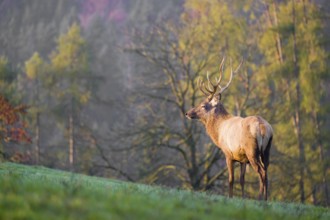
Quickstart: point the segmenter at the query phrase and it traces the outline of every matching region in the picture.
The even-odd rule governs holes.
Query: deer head
[[[224,70],[224,66],[225,58],[223,58],[220,64],[219,71],[219,76],[214,83],[209,79],[209,75],[207,73],[207,87],[201,79],[198,84],[199,88],[206,97],[201,104],[191,109],[185,114],[188,119],[197,119],[205,122],[210,115],[214,116],[219,114],[226,115],[228,114],[221,103],[221,96],[224,91],[228,88],[232,81],[233,76],[239,69],[243,62],[243,59],[235,71],[233,71],[231,59],[230,62],[230,70],[231,68],[230,78],[227,84],[224,87],[220,86]]]

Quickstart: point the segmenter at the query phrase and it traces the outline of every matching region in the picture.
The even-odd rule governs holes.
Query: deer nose
[[[188,113],[187,111],[185,114],[185,116],[186,118],[191,119],[191,117]]]

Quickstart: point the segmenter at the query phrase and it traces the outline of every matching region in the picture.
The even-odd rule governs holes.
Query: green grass
[[[246,200],[235,198],[230,200],[226,197],[201,193],[130,183],[109,179],[93,177],[35,166],[27,166],[10,163],[1,163],[0,168],[0,219],[87,219],[174,219],[281,219],[330,219],[330,212],[327,208],[296,204],[273,202],[260,202],[252,200]]]

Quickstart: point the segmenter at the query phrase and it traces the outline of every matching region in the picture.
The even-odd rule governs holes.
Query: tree
[[[42,111],[41,100],[41,96],[40,92],[41,88],[41,83],[43,82],[44,76],[45,66],[44,62],[38,53],[34,53],[31,58],[27,61],[25,63],[25,70],[26,74],[29,78],[34,80],[34,89],[35,89],[33,97],[32,106],[32,110],[35,114],[35,161],[38,165],[39,164],[40,152],[40,115]]]
[[[88,76],[88,63],[87,54],[85,46],[85,40],[82,38],[80,28],[75,22],[65,34],[61,35],[57,41],[58,45],[56,50],[51,55],[51,68],[53,71],[53,87],[52,94],[56,99],[59,107],[63,108],[67,114],[69,151],[69,166],[73,169],[75,158],[75,127],[77,124],[78,117],[81,106],[85,105],[89,100],[91,95],[90,84]]]
[[[21,104],[21,94],[17,90],[17,85],[18,71],[13,68],[11,64],[5,56],[0,56],[0,139],[1,145],[0,153],[5,157],[6,153],[3,148],[5,146],[11,143],[32,142],[27,132],[27,123],[23,120],[22,116],[26,113],[27,106]]]
[[[131,145],[148,150],[142,152],[142,175],[145,180],[154,182],[170,171],[176,174],[177,179],[172,181],[180,182],[182,187],[198,190],[205,190],[214,187],[217,180],[224,176],[226,169],[225,165],[217,162],[223,157],[215,146],[211,145],[209,140],[205,139],[201,127],[186,120],[184,116],[189,107],[194,106],[202,98],[197,85],[198,77],[205,77],[207,71],[211,71],[209,76],[214,77],[218,74],[221,55],[225,54],[233,60],[233,67],[242,59],[241,55],[248,52],[243,45],[244,39],[244,21],[234,16],[225,1],[209,1],[205,2],[190,0],[185,3],[179,26],[170,21],[163,25],[154,26],[145,33],[138,31],[134,32],[131,38],[132,42],[125,50],[137,54],[154,65],[152,70],[149,66],[148,74],[142,75],[143,85],[134,93],[143,94],[134,104],[136,109],[141,109],[140,114],[133,117],[135,129],[130,133],[135,135]],[[235,101],[229,100],[230,110],[235,109],[235,103],[240,103],[239,108],[236,108],[237,112],[242,109],[248,96],[239,95]],[[237,79],[242,83],[234,93],[240,93],[240,89],[245,90],[249,85],[249,81],[243,75]],[[220,164],[220,170],[216,167]]]
[[[8,143],[9,142],[31,142],[31,140],[26,130],[27,125],[22,120],[20,115],[25,114],[27,107],[28,106],[22,105],[13,106],[4,96],[0,95],[0,138],[1,144],[2,146],[4,142]],[[0,152],[3,156],[5,154],[4,153],[0,148]]]
[[[17,75],[17,74],[10,65],[7,58],[4,56],[0,56],[0,94],[1,94],[6,97],[8,97],[14,100],[15,102],[18,98],[17,96],[15,93],[15,82]]]

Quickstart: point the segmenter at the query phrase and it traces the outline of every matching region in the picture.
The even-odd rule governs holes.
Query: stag
[[[234,71],[230,60],[230,68],[231,70],[229,82],[223,87],[220,85],[224,70],[224,64],[225,60],[223,57],[219,70],[220,76],[213,84],[207,73],[207,86],[200,79],[199,84],[199,88],[207,98],[199,105],[191,109],[185,114],[188,119],[196,119],[202,122],[206,129],[207,133],[215,144],[222,150],[225,156],[228,170],[229,182],[229,197],[233,197],[234,171],[233,162],[239,162],[241,170],[240,177],[240,182],[242,193],[242,197],[244,197],[244,188],[246,165],[250,164],[254,170],[258,173],[260,182],[259,195],[259,199],[267,200],[267,191],[268,185],[267,170],[269,163],[269,153],[271,146],[273,135],[273,130],[271,126],[266,120],[259,116],[251,116],[243,118],[231,114],[227,112],[221,100],[221,95],[229,86],[232,81],[233,77],[242,65],[243,60]]]

